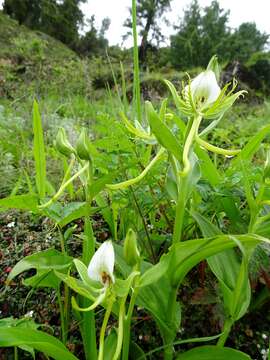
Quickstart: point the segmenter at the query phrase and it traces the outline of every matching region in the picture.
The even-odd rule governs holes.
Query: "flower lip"
[[[185,92],[187,95],[187,91],[190,91],[193,100],[196,106],[200,107],[204,107],[209,105],[216,101],[221,91],[216,78],[215,73],[211,70],[207,70],[202,72],[191,81],[190,85],[185,88]]]
[[[104,286],[108,286],[112,282],[114,282],[114,277],[113,272],[114,268],[115,256],[113,246],[111,241],[105,241],[98,249],[93,256],[89,264],[88,269],[88,275],[90,279],[100,282]]]

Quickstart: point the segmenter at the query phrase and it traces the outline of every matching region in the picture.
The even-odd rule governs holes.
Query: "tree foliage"
[[[229,12],[221,8],[217,0],[212,1],[211,5],[202,9],[197,0],[193,0],[184,13],[184,17],[180,21],[179,25],[175,27],[177,31],[176,34],[171,36],[171,61],[174,66],[178,68],[183,68],[197,66],[206,66],[209,58],[216,53],[221,58],[226,61],[234,60],[245,61],[255,52],[262,51],[268,40],[268,35],[260,32],[257,28],[255,23],[244,23],[234,30],[229,27]]]
[[[89,21],[88,19],[89,30],[81,38],[77,48],[78,52],[84,56],[100,55],[104,54],[106,49],[108,46],[108,41],[105,37],[105,34],[108,29],[110,25],[110,18],[105,18],[103,19],[101,28],[99,32],[95,25],[95,18],[93,15]]]
[[[60,1],[54,0],[5,0],[3,6],[3,11],[11,17],[17,20],[19,24],[23,24],[32,29],[44,32],[54,37],[84,56],[99,55],[103,52],[108,45],[108,41],[105,37],[105,32],[109,29],[110,21],[107,17],[103,21],[100,31],[96,28],[94,15],[88,21],[89,28],[84,35],[80,35],[79,30],[85,26],[84,15],[79,6],[87,0],[64,0]]]
[[[143,64],[146,60],[147,54],[147,50],[154,45],[158,46],[165,39],[164,35],[160,26],[161,22],[160,20],[163,16],[166,11],[170,8],[170,4],[171,0],[137,0],[137,25],[140,29],[139,33],[141,37],[141,41],[139,53],[140,62]],[[130,10],[130,16],[126,20],[124,24],[125,27],[132,28],[131,13],[131,8]],[[124,38],[124,39],[131,35],[131,31],[128,31]]]
[[[60,2],[55,0],[5,0],[3,6],[3,11],[14,19],[18,20],[19,24],[23,24],[32,29],[42,31],[56,38],[71,47],[74,47],[79,38],[79,28],[83,25],[84,17],[79,5],[87,0],[64,0]]]

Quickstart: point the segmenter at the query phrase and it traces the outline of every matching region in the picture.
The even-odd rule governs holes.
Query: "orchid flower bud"
[[[135,265],[139,262],[140,258],[140,254],[137,245],[137,237],[135,232],[131,229],[129,229],[126,236],[124,243],[124,256],[126,261],[128,265],[133,266]]]
[[[267,149],[266,160],[264,166],[264,178],[266,179],[270,179],[270,148]]]
[[[80,159],[85,160],[91,160],[90,148],[89,144],[89,140],[87,136],[86,131],[87,130],[83,129],[78,139],[76,147],[77,153]]]
[[[62,154],[67,157],[69,157],[72,153],[76,153],[75,149],[72,146],[69,142],[66,135],[65,129],[61,127],[62,128],[59,128],[56,138],[55,145],[57,150]]]
[[[216,55],[214,55],[210,60],[208,66],[207,65],[207,70],[212,70],[214,73],[218,82],[220,79],[220,68],[218,63],[218,59]]]
[[[88,275],[90,279],[100,282],[104,287],[108,287],[112,283],[114,283],[114,276],[113,274],[115,259],[114,249],[111,241],[105,241],[98,249],[93,256],[89,264],[88,269]]]

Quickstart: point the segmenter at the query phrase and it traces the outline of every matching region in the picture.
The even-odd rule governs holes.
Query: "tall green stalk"
[[[140,91],[140,86],[139,65],[139,56],[138,52],[137,33],[137,19],[136,4],[136,0],[132,0],[132,19],[133,41],[133,51],[134,73],[134,93],[133,95],[135,99],[136,104],[136,108],[137,118],[140,123],[142,120],[141,106]]]
[[[67,341],[67,327],[65,315],[64,309],[62,301],[60,285],[57,290],[57,295],[59,306],[60,315],[61,323],[61,333],[62,341],[65,345]]]
[[[232,325],[233,325],[233,321],[230,319],[226,319],[223,329],[223,333],[220,337],[218,341],[217,346],[222,347],[224,346],[227,339],[230,333]]]
[[[192,148],[201,120],[201,116],[195,117],[194,118],[188,130],[185,141],[184,145],[183,154],[183,170],[179,172],[173,158],[172,161],[172,166],[174,170],[177,181],[178,191],[178,197],[176,205],[175,219],[172,243],[176,244],[182,240],[183,226],[184,221],[185,209],[188,198],[189,180],[190,182],[189,176],[193,169],[189,159]],[[168,298],[168,305],[167,309],[168,319],[168,324],[170,329],[173,329],[173,324],[177,303],[178,286],[176,284],[172,289],[171,293]],[[171,360],[173,357],[174,349],[173,345],[168,345],[164,351],[164,360]],[[167,343],[172,343],[174,339],[168,334],[167,339],[164,340],[169,342]],[[173,263],[174,258],[170,259]]]
[[[185,209],[187,198],[188,178],[189,177],[182,177],[180,180],[179,184],[180,189],[176,206],[175,217],[174,227],[172,243],[175,244],[181,241],[182,237],[183,224],[184,220]]]
[[[177,302],[178,286],[172,288],[171,292],[168,297],[168,306],[167,310],[168,314],[168,325],[169,329],[173,329],[173,324],[175,312],[177,304]],[[174,346],[173,345],[169,345],[165,347],[164,352],[164,360],[169,360],[173,359],[174,350]],[[171,335],[172,334],[168,334],[164,340],[169,344],[171,344],[174,340]]]
[[[140,288],[136,286],[137,282],[138,281],[135,281],[134,288],[133,292],[131,296],[127,314],[126,315],[124,319],[123,343],[122,356],[122,360],[128,360],[129,358],[130,337],[130,333],[131,321],[135,303],[139,289]]]
[[[98,360],[103,360],[104,354],[104,347],[105,341],[104,341],[107,324],[109,319],[114,301],[114,299],[111,299],[108,304],[103,321],[100,333],[99,350]]]
[[[84,234],[82,256],[82,260],[87,267],[95,251],[95,240],[90,217],[91,213],[91,204],[92,200],[89,191],[89,187],[92,180],[92,169],[91,164],[89,161],[88,176],[88,182],[85,187],[86,211],[86,215],[84,221]],[[82,334],[84,346],[86,360],[93,360],[97,359],[96,329],[95,322],[95,315],[93,310],[88,312],[84,312],[83,315]],[[88,299],[84,297],[81,297],[81,302],[83,303],[83,307],[87,308],[90,304]]]

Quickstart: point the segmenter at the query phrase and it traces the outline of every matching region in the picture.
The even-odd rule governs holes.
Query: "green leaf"
[[[118,297],[124,297],[128,295],[129,291],[132,286],[134,279],[141,273],[133,271],[130,275],[129,275],[127,279],[123,280],[124,279],[116,279],[114,286],[114,289]]]
[[[144,352],[140,346],[136,343],[131,341],[130,344],[129,354],[130,360],[138,360],[138,359],[142,360],[146,360],[146,356]]]
[[[207,342],[212,341],[217,339],[223,334],[219,334],[214,336],[204,337],[190,338],[182,340],[178,340],[174,341],[172,345],[177,345],[195,343]],[[145,354],[147,356],[151,355],[166,348],[167,347],[171,345],[169,344],[165,344],[150,351]],[[137,359],[140,360],[141,360],[141,358]]]
[[[59,225],[62,228],[71,222],[75,220],[83,217],[86,216],[88,210],[85,202],[71,202],[63,206],[59,203],[54,203],[49,207],[44,209],[45,214],[50,218],[55,221],[55,223]],[[94,214],[98,209],[99,208],[95,208],[91,207],[90,212],[90,214]]]
[[[136,302],[139,306],[143,307],[149,311],[153,316],[159,328],[161,333],[164,338],[168,338],[168,342],[173,339],[179,327],[180,323],[181,314],[179,305],[176,306],[174,317],[174,323],[172,327],[168,326],[167,315],[168,298],[172,289],[171,287],[170,280],[167,274],[163,274],[163,276],[158,280],[150,285],[146,286],[140,288]],[[116,264],[119,269],[124,277],[128,277],[131,271],[131,267],[126,264],[123,254],[123,249],[121,246],[114,244],[114,246],[116,257]],[[143,261],[141,265],[141,270],[143,274],[154,266],[153,265],[144,261]]]
[[[74,263],[77,270],[79,274],[81,279],[85,285],[89,286],[90,287],[99,288],[103,287],[100,285],[99,287],[99,283],[90,279],[88,275],[88,271],[86,265],[81,261],[77,259],[74,259]]]
[[[16,319],[12,317],[0,319],[0,328],[4,328],[9,327],[7,328],[13,327],[27,329],[26,332],[28,329],[37,330],[40,325],[35,323],[30,317],[26,316],[20,319]],[[35,358],[35,353],[33,348],[27,345],[20,345],[19,348],[30,353],[32,356],[34,360]]]
[[[170,262],[169,263],[169,258],[165,256],[162,256],[159,262],[155,265],[146,270],[142,276],[141,277],[139,282],[139,286],[142,287],[147,286],[157,281],[163,276],[164,276],[168,269]]]
[[[219,172],[213,163],[208,154],[206,150],[202,149],[198,144],[195,148],[195,151],[199,159],[200,168],[201,168],[202,177],[207,180],[208,180],[211,185],[214,186],[220,183],[221,179],[221,176]]]
[[[234,360],[251,360],[250,356],[244,353],[234,349],[228,348],[223,348],[215,346],[201,346],[203,347],[198,347],[188,351],[183,354],[180,354],[177,358],[177,360],[229,360],[227,359]]]
[[[178,199],[178,191],[177,182],[174,174],[171,167],[169,167],[168,170],[167,174],[166,179],[165,187],[170,197],[171,197],[176,203]]]
[[[254,234],[244,234],[242,235],[234,235],[233,237],[230,235],[219,235],[215,237],[195,240],[190,240],[187,242],[179,243],[172,247],[170,252],[165,256],[170,256],[170,254],[175,252],[174,256],[176,261],[169,268],[173,283],[174,284],[180,284],[188,272],[197,264],[201,261],[209,257],[225,250],[234,248],[240,243],[244,247],[248,249],[253,249],[260,243],[270,243],[270,240]]]
[[[110,174],[108,174],[96,180],[91,184],[89,189],[92,200],[93,199],[105,188],[106,184],[110,183],[113,179],[114,178],[114,174],[112,173]]]
[[[251,139],[245,146],[241,151],[240,156],[241,159],[244,160],[251,160],[252,157],[259,148],[262,142],[266,136],[270,134],[270,124],[262,129],[253,137]]]
[[[78,358],[68,351],[62,343],[56,338],[41,331],[29,329],[25,330],[25,328],[4,327],[0,327],[0,347],[28,346],[46,354],[56,360],[78,360]]]
[[[31,269],[37,269],[37,274],[29,278],[24,282],[28,285],[35,286],[41,286],[58,287],[59,282],[56,276],[54,275],[53,270],[66,271],[71,267],[72,263],[72,258],[54,249],[49,249],[26,257],[19,261],[15,266],[10,273],[6,282],[10,282],[15,277],[25,271]]]
[[[108,203],[108,201],[103,193],[96,195],[96,199],[95,200],[100,209],[100,211],[104,219],[110,228],[111,234],[115,234],[115,225],[113,216],[113,212],[111,208]]]
[[[75,220],[84,217],[87,213],[87,207],[85,202],[73,202],[66,205],[62,208],[61,217],[61,218],[58,222],[59,227],[63,227]],[[90,214],[94,214],[97,210],[96,208],[91,208],[90,210]]]
[[[38,200],[38,199],[37,195],[31,194],[25,194],[21,195],[17,195],[11,196],[1,199],[0,200],[0,211],[2,211],[8,209],[15,209],[26,210],[34,212],[37,212]]]
[[[153,316],[158,325],[165,343],[173,342],[180,323],[180,305],[176,306],[174,318],[174,323],[169,325],[167,320],[168,304],[168,299],[173,291],[173,286],[180,285],[188,272],[201,261],[224,250],[233,248],[237,246],[237,242],[229,236],[225,235],[219,235],[212,238],[194,240],[190,240],[186,242],[181,242],[171,247],[169,253],[163,256],[162,261],[169,263],[168,271],[163,274],[157,281],[147,286],[141,287],[139,291],[136,303],[149,311]],[[265,242],[270,243],[268,239],[263,238],[253,234],[246,234],[234,236],[242,245],[249,248],[254,247],[261,242]],[[123,259],[123,250],[120,246],[114,245],[116,256],[116,262],[125,278],[130,272],[130,267],[127,267]],[[143,274],[154,265],[144,262],[142,264],[142,272]]]
[[[199,213],[195,211],[191,211],[191,214],[198,224],[201,230],[204,237],[213,237],[217,235],[221,235],[222,233],[219,229],[206,218],[202,215]]]
[[[104,356],[103,360],[112,360],[116,349],[117,341],[117,334],[115,330],[113,328],[112,330],[106,338],[105,340],[104,347]]]
[[[234,250],[235,249],[228,249],[208,258],[207,261],[212,271],[218,279],[223,295],[223,299],[226,311],[233,320],[237,320],[244,315],[248,308],[250,302],[251,294],[247,266],[247,259],[245,259],[245,254],[243,254],[243,259],[241,264],[239,258]],[[204,217],[198,213],[192,211],[192,215],[199,225],[202,232],[205,237],[209,237],[221,234],[220,230],[212,224]],[[233,236],[229,237],[233,241]]]
[[[75,278],[65,274],[55,271],[55,275],[58,277],[73,290],[77,293],[93,301],[95,301],[97,296],[96,295],[91,287],[83,282]]]
[[[171,131],[164,122],[161,121],[150,102],[146,102],[145,107],[146,105],[146,111],[148,116],[148,120],[152,131],[161,145],[165,148],[171,153],[181,162],[182,160],[182,148],[180,144],[176,138]]]
[[[270,134],[270,124],[259,131],[256,135],[252,137],[244,147],[236,158],[232,161],[231,165],[227,171],[228,174],[232,174],[234,171],[235,167],[239,167],[243,166],[241,165],[243,161],[249,161],[251,160],[253,156],[259,148],[262,142],[267,135]]]
[[[34,143],[34,149],[33,147],[35,163],[36,176],[35,174],[37,188],[40,198],[44,198],[46,191],[46,167],[45,148],[44,144],[42,124],[41,117],[39,111],[38,103],[34,99],[33,108],[33,121]]]

